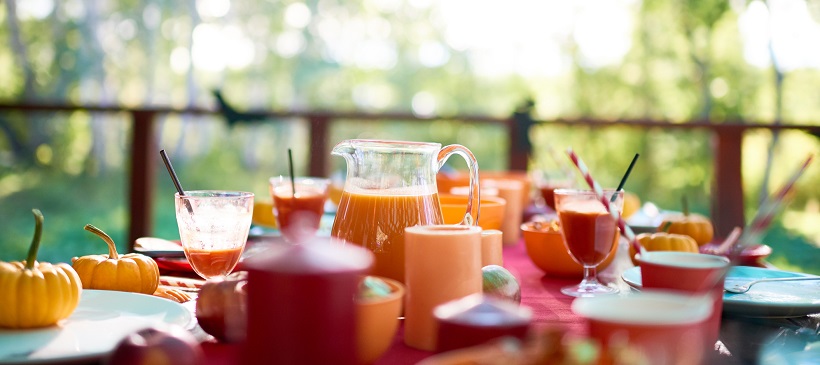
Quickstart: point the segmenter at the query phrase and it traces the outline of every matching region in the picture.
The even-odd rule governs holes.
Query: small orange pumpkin
[[[151,295],[156,291],[159,283],[159,271],[157,263],[150,257],[140,254],[134,253],[123,255],[118,254],[113,240],[103,231],[89,224],[84,229],[90,231],[104,240],[109,247],[109,255],[88,255],[72,259],[72,265],[80,277],[84,289],[112,290],[141,293]]]
[[[682,201],[683,215],[669,215],[665,216],[662,222],[659,226],[659,231],[664,231],[671,233],[686,235],[692,237],[696,242],[700,246],[710,243],[714,235],[714,230],[713,225],[710,219],[702,215],[694,213],[690,214],[686,197],[682,197]]]
[[[624,191],[623,210],[622,216],[624,219],[628,218],[640,210],[641,206],[641,201],[637,194],[626,191]]]
[[[72,314],[78,305],[82,291],[79,277],[72,267],[65,263],[52,263],[35,261],[39,248],[44,218],[40,210],[34,209],[35,223],[35,232],[26,261],[4,262],[0,261],[0,328],[8,328],[17,329],[43,327],[53,325]]]
[[[692,237],[685,235],[661,232],[655,233],[643,233],[635,236],[639,243],[648,251],[676,251],[698,253],[699,251],[698,245]],[[629,247],[629,254],[633,264],[638,265],[636,258],[636,252],[632,244]]]

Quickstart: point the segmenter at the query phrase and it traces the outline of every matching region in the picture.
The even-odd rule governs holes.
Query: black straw
[[[639,154],[636,153],[631,162],[626,172],[622,178],[615,192],[611,198],[611,202],[615,202],[617,198],[617,192],[622,190],[638,158],[639,158]]]
[[[181,186],[180,182],[168,156],[164,149],[159,152],[167,169],[171,177],[176,189],[180,196],[185,196],[185,193]],[[190,202],[186,199],[183,200],[189,213],[193,214],[193,210]]]
[[[292,195],[293,199],[296,199],[295,194],[296,196],[296,189],[294,173],[292,154],[292,151],[289,147],[288,152],[288,156],[289,170],[290,178],[292,186]]]

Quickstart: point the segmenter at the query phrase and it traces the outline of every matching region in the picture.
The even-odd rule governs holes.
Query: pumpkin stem
[[[115,244],[111,237],[103,231],[96,227],[88,223],[84,228],[86,230],[93,233],[101,238],[105,241],[108,246],[109,250],[109,259],[118,260],[118,255]]]
[[[667,221],[663,226],[661,229],[661,232],[669,233],[669,230],[672,224],[672,221]]]
[[[42,227],[44,220],[42,213],[37,209],[33,209],[32,212],[35,218],[35,230],[31,245],[27,256],[25,268],[30,270],[34,268],[35,263],[41,240],[42,231]]]
[[[681,199],[682,201],[682,209],[684,216],[689,216],[689,210],[688,201],[686,197],[686,195],[683,195]]]

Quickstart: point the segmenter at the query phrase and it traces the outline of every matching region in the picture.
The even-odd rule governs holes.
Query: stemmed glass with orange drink
[[[603,285],[597,279],[597,266],[604,261],[620,237],[617,223],[607,211],[592,190],[556,189],[555,194],[556,208],[562,229],[562,234],[566,248],[573,259],[584,267],[584,278],[579,284],[562,288],[561,292],[569,296],[582,297],[589,297],[597,295],[617,293],[617,289]],[[606,199],[620,211],[623,206],[623,191],[605,190]],[[613,202],[613,195],[617,196]]]
[[[212,190],[199,190],[175,194],[175,210],[182,246],[188,261],[195,272],[205,279],[225,276],[231,272],[239,261],[247,241],[253,210],[254,194],[249,192]]]

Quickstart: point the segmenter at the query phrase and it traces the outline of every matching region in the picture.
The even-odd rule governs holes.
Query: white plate
[[[724,293],[724,313],[746,316],[763,317],[797,317],[816,313],[820,313],[820,280],[798,281],[768,282],[755,284],[748,292],[741,294]],[[730,286],[747,282],[761,278],[770,278],[808,276],[814,276],[806,274],[770,269],[745,266],[732,266],[728,272],[725,285]],[[622,277],[627,284],[635,288],[640,289],[642,285],[640,267],[633,267],[623,272]]]
[[[111,352],[125,336],[135,331],[156,325],[169,324],[179,325],[191,329],[195,324],[192,312],[178,303],[162,298],[148,295],[116,291],[83,290],[79,304],[72,315],[58,326],[38,329],[16,330],[0,329],[0,364],[45,364],[55,362],[85,361],[101,358]]]

